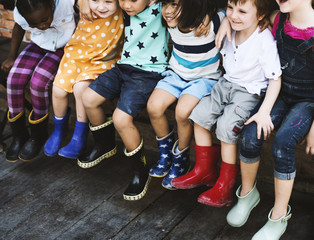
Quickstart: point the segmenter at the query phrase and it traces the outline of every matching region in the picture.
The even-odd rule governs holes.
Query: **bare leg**
[[[161,89],[155,89],[151,95],[148,101],[147,106],[147,110],[150,118],[151,124],[155,132],[156,136],[160,138],[166,136],[170,131],[168,121],[165,115],[165,112],[169,106],[177,100],[173,95],[166,91]]]
[[[197,97],[187,94],[183,94],[179,99],[176,107],[175,114],[177,125],[179,142],[178,147],[179,150],[182,150],[189,146],[193,135],[193,127],[188,118],[190,115],[195,106],[198,104],[199,100]]]
[[[119,134],[128,152],[130,152],[137,148],[140,144],[141,140],[141,138],[140,134],[133,122],[133,117],[117,108],[116,108],[113,115],[113,120],[115,127]]]
[[[244,196],[251,191],[254,185],[256,178],[259,166],[260,161],[253,163],[245,163],[241,161],[240,160],[241,174],[241,179],[242,183],[240,196]]]
[[[196,145],[201,146],[212,146],[212,139],[211,132],[206,129],[195,123],[194,124],[194,131],[195,141]]]
[[[276,220],[287,214],[287,209],[288,205],[291,195],[293,187],[294,181],[294,179],[288,180],[281,180],[275,177],[274,179],[275,191],[275,201],[273,211],[271,217],[271,219]]]
[[[56,86],[53,86],[52,92],[52,96],[53,110],[56,117],[61,118],[65,116],[67,112],[68,104],[68,92]]]
[[[98,126],[102,124],[106,121],[105,116],[104,109],[103,111],[102,105],[106,100],[107,99],[103,97],[91,89],[90,88],[86,88],[82,95],[82,101],[89,120],[93,127],[94,126]]]
[[[221,153],[222,161],[229,164],[236,164],[237,150],[237,145],[235,144],[231,144],[221,141]]]
[[[92,81],[83,81],[75,84],[73,88],[74,92],[76,108],[76,115],[77,121],[82,122],[88,122],[87,115],[82,101],[82,97],[83,93],[87,88],[91,82]]]

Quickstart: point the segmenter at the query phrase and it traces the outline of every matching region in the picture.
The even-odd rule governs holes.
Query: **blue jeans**
[[[278,128],[272,145],[272,153],[274,160],[274,176],[279,179],[286,180],[292,179],[296,177],[295,156],[295,150],[296,146],[307,134],[313,122],[314,108],[314,103],[308,102],[301,102],[290,105],[288,104],[279,96],[271,112],[271,118],[275,128]],[[260,160],[260,154],[264,138],[257,139],[257,126],[255,122],[253,122],[244,128],[241,140],[240,156],[240,160],[246,163],[253,163]],[[252,112],[252,115],[257,112],[262,102],[262,100]]]

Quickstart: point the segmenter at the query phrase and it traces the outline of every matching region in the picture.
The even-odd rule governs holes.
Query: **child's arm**
[[[6,71],[4,72],[9,72],[14,63],[15,60],[18,54],[18,50],[19,48],[25,33],[25,31],[19,24],[15,23],[12,33],[11,44],[9,53],[7,58],[1,65],[1,70]]]
[[[92,13],[89,6],[88,0],[81,0],[80,15],[80,17],[92,22],[93,20]]]
[[[281,77],[276,80],[270,79],[269,81],[269,85],[267,89],[265,97],[261,106],[259,109],[259,111],[246,121],[245,125],[247,125],[254,121],[257,123],[257,138],[260,139],[262,130],[264,134],[264,139],[267,139],[271,132],[274,128],[270,115],[271,110],[278,96],[280,90],[281,84]]]
[[[306,143],[306,154],[314,155],[314,120],[313,122],[309,132],[306,137],[305,139]]]
[[[220,25],[217,33],[215,39],[216,48],[221,48],[221,44],[225,36],[227,36],[228,41],[231,41],[231,27],[228,19],[225,17],[222,21]]]

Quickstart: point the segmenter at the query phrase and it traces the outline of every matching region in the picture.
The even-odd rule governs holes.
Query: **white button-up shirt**
[[[255,31],[246,41],[239,45],[235,45],[235,31],[232,32],[232,40],[230,43],[226,38],[223,47],[221,50],[221,54],[223,58],[223,66],[226,71],[224,78],[231,82],[238,84],[246,88],[249,93],[261,95],[259,94],[266,89],[268,85],[268,79],[272,79],[277,80],[281,75],[281,67],[278,53],[276,43],[270,31],[267,29],[260,33],[259,32],[260,28],[258,26]]]
[[[40,47],[47,50],[51,51],[55,51],[60,48],[64,47],[71,37],[75,28],[74,9],[74,0],[55,0],[55,7],[53,15],[53,20],[50,27],[46,30],[40,30],[36,28],[31,28],[23,16],[18,12],[17,8],[14,9],[14,18],[15,22],[21,26],[25,30],[29,30],[31,33],[31,41]]]

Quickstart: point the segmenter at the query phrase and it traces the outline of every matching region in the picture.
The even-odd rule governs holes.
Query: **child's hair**
[[[268,18],[270,15],[276,4],[276,2],[272,0],[229,0],[231,3],[238,4],[238,3],[243,4],[247,2],[248,1],[252,1],[252,3],[256,6],[257,12],[257,16],[259,17],[263,16],[263,18]]]
[[[177,20],[178,22],[178,27],[183,29],[196,28],[202,24],[207,15],[210,19],[214,19],[213,18],[216,13],[218,8],[217,5],[217,1],[221,1],[219,0],[179,0],[178,3],[178,13],[179,15]],[[161,2],[163,4],[173,3],[175,1],[173,0],[157,0],[157,2]]]
[[[30,14],[36,10],[43,8],[41,7],[47,8],[51,8],[53,5],[54,0],[16,0],[16,5],[17,9],[22,16],[28,15]]]

